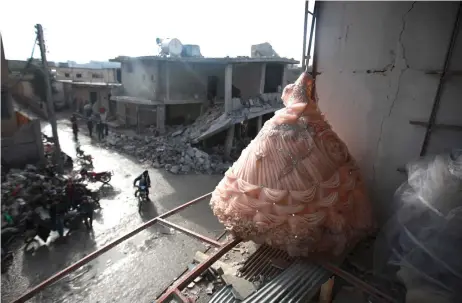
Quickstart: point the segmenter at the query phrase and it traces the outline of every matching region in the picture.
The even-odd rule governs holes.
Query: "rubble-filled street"
[[[96,211],[92,233],[83,228],[67,236],[64,242],[52,242],[57,236],[53,231],[46,246],[42,246],[33,253],[24,252],[21,240],[13,246],[13,260],[7,272],[2,275],[2,302],[10,302],[32,287],[85,256],[157,215],[213,190],[220,179],[221,175],[194,175],[176,176],[164,171],[168,163],[161,169],[154,169],[151,163],[141,163],[115,151],[109,149],[97,140],[90,140],[83,129],[79,134],[80,148],[93,157],[94,171],[113,171],[114,175],[109,186],[100,187],[101,209]],[[34,297],[30,302],[152,302],[175,278],[181,274],[193,258],[196,251],[205,248],[201,243],[185,235],[159,225],[155,225],[106,253]],[[206,200],[169,218],[172,222],[209,236],[215,237],[222,232],[223,228],[212,214]],[[145,170],[149,169],[152,185],[150,192],[151,202],[138,214],[137,200],[134,196],[133,179]],[[58,120],[59,135],[62,150],[75,159],[75,147],[69,120]],[[183,157],[185,162],[201,163],[204,172],[215,163],[213,157],[191,147],[191,149],[185,149]],[[47,125],[43,127],[43,132],[51,136],[51,128]],[[9,187],[14,187],[20,180],[12,178]],[[111,142],[116,137],[112,135],[106,141]],[[118,146],[131,146],[121,141]],[[100,185],[92,184],[94,190],[99,189]],[[134,154],[140,147],[134,147]],[[180,169],[184,171],[184,164]]]
[[[155,128],[148,129],[141,135],[128,135],[116,132],[111,133],[105,142],[106,146],[120,151],[125,154],[131,155],[146,165],[156,168],[162,168],[171,173],[176,174],[204,173],[207,174],[222,174],[230,167],[231,163],[223,158],[223,146],[215,145],[209,149],[210,153],[193,146],[194,140],[210,127],[212,123],[222,115],[223,110],[222,106],[216,106],[200,117],[191,125],[174,127],[169,127],[164,135],[158,135]]]

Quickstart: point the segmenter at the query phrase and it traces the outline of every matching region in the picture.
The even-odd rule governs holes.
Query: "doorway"
[[[91,91],[90,94],[90,101],[92,105],[96,103],[97,102],[98,96],[97,92],[93,91]]]
[[[284,65],[280,64],[267,64],[266,68],[265,79],[264,93],[274,93],[278,92],[279,88],[283,89],[282,85],[282,81],[284,69]]]
[[[207,87],[207,98],[211,105],[214,105],[217,95],[218,89],[218,77],[216,76],[208,76]]]

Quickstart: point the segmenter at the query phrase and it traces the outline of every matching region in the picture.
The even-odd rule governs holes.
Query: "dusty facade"
[[[66,81],[57,81],[62,85],[63,95],[70,108],[78,112],[83,113],[83,108],[86,102],[90,102],[93,106],[95,111],[101,107],[105,107],[111,113],[113,108],[110,103],[109,99],[114,88],[121,84],[115,83],[93,82],[86,82],[74,81],[70,82]]]
[[[229,113],[248,108],[252,118],[256,118],[275,110],[281,106],[280,97],[282,89],[287,83],[287,65],[297,63],[295,60],[280,58],[172,58],[151,56],[134,58],[124,57],[117,58],[122,64],[122,89],[113,95],[113,100],[117,101],[117,119],[130,125],[137,124],[151,124],[155,119],[155,125],[160,131],[164,130],[166,125],[190,123],[206,111],[209,106],[216,104],[224,104],[224,113]],[[274,102],[274,108],[270,104],[271,109],[253,106],[252,98],[261,100],[268,103]],[[140,113],[145,116],[140,119]]]
[[[119,82],[117,75],[120,69],[112,68],[104,68],[98,69],[90,68],[68,67],[64,67],[59,66],[51,69],[55,70],[55,75],[57,80],[67,80],[87,82],[108,83],[115,83]]]
[[[8,80],[8,66],[6,58],[4,53],[3,42],[0,35],[1,53],[1,114],[1,131],[2,137],[13,135],[17,128],[17,124],[14,112],[11,95],[10,94]]]
[[[3,45],[3,41],[0,41],[1,45],[1,100],[2,107],[1,112],[2,116],[1,131],[2,140],[1,141],[2,166],[4,162],[11,167],[20,167],[28,163],[35,163],[43,160],[44,155],[43,150],[43,146],[40,129],[40,121],[31,119],[21,112],[14,108],[13,99],[10,92],[12,87],[9,81],[9,74],[8,63],[5,57]],[[13,85],[18,84],[16,81]]]
[[[75,110],[82,110],[83,106],[86,102],[91,102],[95,107],[102,107],[109,108],[109,99],[113,88],[118,86],[120,82],[120,69],[116,63],[111,63],[109,67],[107,62],[92,62],[85,64],[78,64],[74,62],[62,63],[58,63],[55,67],[51,68],[52,73],[57,81],[56,87],[58,92],[55,97],[64,99],[67,106]],[[115,67],[110,67],[115,65]]]
[[[383,219],[394,211],[393,194],[396,189],[407,177],[396,170],[420,155],[426,132],[425,125],[430,118],[450,42],[459,3],[455,2],[438,3],[432,2],[322,2],[319,9],[319,25],[316,32],[315,53],[314,60],[318,74],[316,81],[320,107],[332,123],[334,129],[346,142],[359,163],[370,186],[377,213]],[[437,124],[462,126],[462,79],[459,74],[462,69],[462,30],[459,30],[448,71],[448,76],[442,89],[441,101],[436,117]],[[462,147],[462,132],[452,128],[435,127],[429,141],[427,154],[442,152],[449,148]],[[422,122],[416,125],[412,120]]]

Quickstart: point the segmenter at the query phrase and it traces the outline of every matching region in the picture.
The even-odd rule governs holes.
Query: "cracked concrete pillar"
[[[168,101],[170,100],[170,67],[168,63],[169,62],[165,62],[165,77],[166,91],[165,100]]]
[[[154,80],[153,87],[153,99],[154,101],[158,101],[160,97],[159,95],[160,89],[160,84],[159,79],[161,78],[160,63],[161,62],[156,62],[155,65],[154,69],[153,82]]]
[[[260,82],[259,93],[262,94],[264,93],[265,82],[266,70],[266,63],[264,63],[261,65]]]
[[[224,86],[225,108],[225,112],[227,113],[231,112],[233,107],[232,100],[232,65],[228,64],[225,69],[225,79],[224,83],[225,87]]]
[[[233,144],[234,138],[235,129],[235,125],[233,124],[227,131],[225,143],[225,146],[224,155],[226,159],[229,159],[230,157],[231,152]]]
[[[262,121],[263,116],[258,116],[257,119],[257,132],[260,132],[261,129],[263,124],[263,119]]]
[[[157,107],[156,116],[157,114],[156,120],[157,128],[161,134],[162,133],[165,131],[165,120],[166,112],[165,105],[158,105]]]
[[[288,85],[287,81],[288,71],[288,66],[286,65],[284,65],[282,77],[281,82],[282,83],[281,88],[282,91],[281,92],[283,91],[286,85]]]

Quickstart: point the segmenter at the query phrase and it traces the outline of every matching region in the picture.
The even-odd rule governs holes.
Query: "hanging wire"
[[[10,85],[10,89],[14,88],[17,85],[22,81],[24,77],[26,72],[29,68],[30,67],[33,60],[33,58],[37,43],[37,37],[36,37],[33,45],[30,57],[27,61],[26,66],[22,69],[20,73],[20,78],[17,80],[18,81],[11,86]],[[8,67],[9,72],[12,73],[11,69]]]

